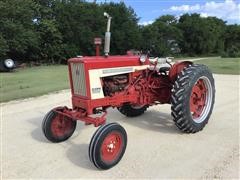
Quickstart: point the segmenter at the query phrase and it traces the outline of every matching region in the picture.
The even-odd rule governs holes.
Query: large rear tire
[[[199,131],[203,129],[208,122],[212,112],[214,104],[215,98],[215,89],[214,80],[212,74],[207,66],[195,64],[185,68],[182,71],[178,77],[175,82],[172,90],[171,103],[172,116],[175,123],[178,128],[182,131],[188,133],[194,133]]]
[[[124,105],[118,108],[119,112],[128,117],[134,117],[142,115],[147,109],[149,107],[145,105],[146,106],[135,106],[128,104],[124,104]]]

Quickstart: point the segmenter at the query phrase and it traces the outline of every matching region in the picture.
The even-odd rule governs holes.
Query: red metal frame
[[[148,59],[143,63],[139,61],[139,56],[128,55],[124,56],[112,56],[104,57],[100,56],[88,57],[73,58],[68,61],[70,83],[72,95],[72,103],[73,109],[63,108],[56,108],[55,111],[70,118],[74,120],[79,120],[83,121],[87,124],[93,124],[96,126],[98,126],[105,123],[107,114],[106,109],[110,107],[120,107],[125,103],[129,103],[135,105],[152,105],[162,103],[170,103],[170,100],[172,84],[175,80],[177,76],[182,70],[184,67],[189,66],[192,62],[185,61],[174,64],[170,70],[168,75],[148,70],[148,69],[130,73],[129,76],[129,84],[124,90],[120,92],[116,92],[113,96],[107,96],[103,98],[99,99],[91,99],[90,91],[89,72],[90,68],[91,69],[115,68],[120,67],[150,65],[150,63]],[[74,94],[72,74],[71,63],[84,63],[87,92],[87,96],[81,96]],[[91,117],[97,113],[101,113],[100,117]]]
[[[100,116],[96,117],[92,117],[87,114],[85,110],[81,109],[70,109],[66,107],[57,107],[52,110],[60,115],[65,116],[69,118],[74,121],[77,120],[79,120],[85,122],[87,124],[94,124],[95,128],[96,127],[105,123],[106,122],[106,118],[107,112],[105,111],[102,112]]]
[[[178,74],[186,67],[188,67],[188,66],[193,64],[193,62],[189,61],[178,61],[180,62],[176,62],[171,68],[169,72],[169,77],[172,82],[174,82],[176,79]]]

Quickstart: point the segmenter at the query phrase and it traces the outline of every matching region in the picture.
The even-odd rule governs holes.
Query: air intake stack
[[[104,12],[104,16],[107,17],[108,20],[107,25],[107,30],[105,34],[105,39],[104,48],[104,52],[105,56],[108,56],[110,51],[110,46],[111,32],[110,33],[111,20],[112,18],[108,13]]]

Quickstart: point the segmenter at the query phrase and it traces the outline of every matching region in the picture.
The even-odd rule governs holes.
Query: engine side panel
[[[101,78],[106,77],[113,76],[117,75],[126,74],[138,71],[145,70],[150,66],[146,65],[143,65],[141,66],[132,66],[113,68],[95,69],[89,70],[89,74],[90,86],[91,99],[97,99],[104,98],[103,88],[102,85]]]
[[[144,64],[139,61],[139,56],[132,56],[126,55],[128,56],[113,56],[105,57],[101,56],[89,57],[83,57],[73,58],[68,60],[69,68],[69,75],[72,95],[77,96],[78,96],[84,99],[101,98],[103,97],[102,89],[99,89],[101,84],[101,82],[100,78],[103,77],[124,73],[132,72],[137,70],[146,69],[149,63],[147,60]],[[76,83],[76,79],[80,80],[84,77],[82,74],[80,79],[77,78],[81,73],[78,69],[79,68],[73,68],[72,64],[75,64],[76,67],[79,63],[84,65],[85,73],[84,72],[86,85],[85,90],[81,89],[81,90],[76,87],[77,81]],[[84,91],[87,93],[75,93],[78,91]],[[93,88],[97,88],[96,89],[91,89]],[[93,90],[94,93],[92,93],[92,90]]]

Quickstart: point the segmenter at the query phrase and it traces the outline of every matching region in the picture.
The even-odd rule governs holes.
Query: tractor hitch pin
[[[104,52],[105,56],[108,56],[110,51],[110,46],[111,32],[110,33],[111,20],[112,18],[108,13],[104,12],[104,16],[107,17],[108,21],[107,22],[107,30],[105,34],[105,39],[104,48]]]

